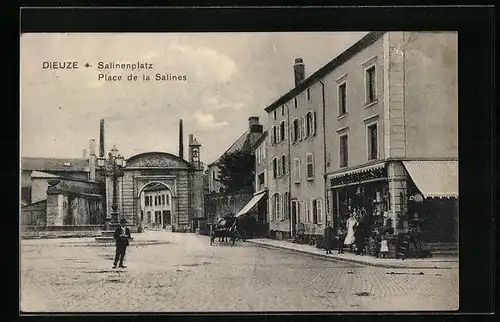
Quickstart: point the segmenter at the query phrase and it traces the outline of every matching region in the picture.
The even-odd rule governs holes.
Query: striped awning
[[[236,217],[238,217],[247,213],[254,207],[267,192],[268,191],[264,191],[260,193],[255,195],[240,211],[236,214]]]
[[[425,198],[432,198],[436,197],[441,198],[458,197],[458,161],[402,161],[412,180]]]

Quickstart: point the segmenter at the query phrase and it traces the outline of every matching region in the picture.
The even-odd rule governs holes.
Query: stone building
[[[152,223],[167,223],[169,219],[173,230],[180,231],[194,231],[198,225],[198,221],[204,219],[203,172],[203,164],[201,160],[201,146],[193,135],[189,134],[189,149],[188,160],[183,159],[183,150],[182,131],[180,129],[180,141],[179,156],[164,152],[148,152],[138,154],[127,159],[121,176],[117,178],[117,188],[115,192],[117,200],[117,211],[119,219],[125,218],[133,231],[137,231],[140,225],[144,224],[149,227]],[[169,205],[159,213],[149,221],[147,215],[148,207],[145,203],[145,197],[151,195],[155,189],[160,187],[169,200]],[[111,218],[113,198],[113,177],[106,176],[106,209],[107,219]]]
[[[305,224],[306,235],[319,236],[326,221],[332,221],[337,226],[344,226],[347,215],[355,209],[367,214],[367,221],[372,225],[389,225],[396,233],[406,231],[417,216],[424,217],[416,220],[422,222],[429,241],[448,241],[457,240],[458,175],[457,34],[452,32],[371,32],[309,77],[305,77],[305,67],[302,59],[296,59],[294,70],[296,87],[265,108],[270,126],[269,169],[271,173],[268,180],[271,229],[281,239],[294,234],[297,221]],[[447,237],[435,237],[440,229],[445,229]]]
[[[256,142],[260,139],[263,134],[263,127],[259,122],[259,117],[253,116],[249,118],[249,128],[216,160],[208,165],[208,184],[209,192],[205,194],[206,216],[209,222],[215,221],[217,216],[231,214],[235,215],[252,199],[254,190],[253,185],[246,187],[241,191],[232,194],[228,194],[223,191],[223,185],[218,181],[220,173],[219,164],[222,156],[239,151],[245,151],[253,154],[253,148]]]

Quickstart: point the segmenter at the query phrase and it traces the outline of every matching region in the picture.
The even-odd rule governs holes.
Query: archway
[[[172,190],[166,183],[158,181],[152,181],[145,184],[139,191],[138,197],[140,208],[139,222],[142,227],[161,229],[170,229],[173,223],[174,208],[173,204],[174,198],[173,200],[174,195]]]

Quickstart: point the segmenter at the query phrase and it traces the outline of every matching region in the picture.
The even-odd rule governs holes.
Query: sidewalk
[[[312,245],[296,244],[288,241],[268,239],[248,239],[247,242],[270,248],[284,249],[326,259],[335,260],[339,260],[379,267],[392,268],[439,269],[450,269],[459,267],[459,259],[455,257],[434,257],[423,259],[416,259],[412,258],[403,260],[399,259],[392,259],[376,258],[372,256],[364,255],[357,255],[346,252],[342,254],[337,254],[336,250],[332,250],[332,254],[326,254],[324,250],[319,249]]]

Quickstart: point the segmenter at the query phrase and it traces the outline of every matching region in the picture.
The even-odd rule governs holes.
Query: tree
[[[218,165],[220,172],[218,180],[224,186],[223,191],[227,193],[236,193],[246,188],[250,190],[253,186],[254,176],[255,169],[254,171],[255,160],[253,155],[249,152],[240,150],[223,155],[220,160]]]

